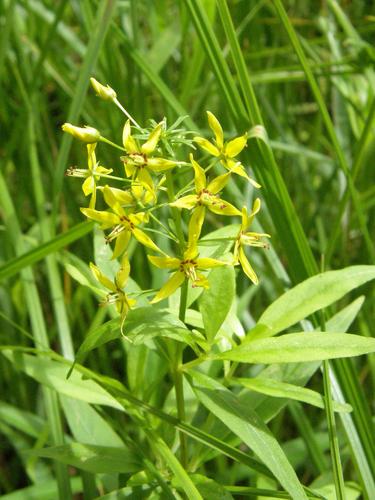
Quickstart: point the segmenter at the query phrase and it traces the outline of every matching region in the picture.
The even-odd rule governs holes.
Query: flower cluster
[[[130,265],[127,253],[129,242],[134,239],[152,253],[147,256],[151,264],[159,268],[174,271],[164,285],[156,293],[150,303],[156,303],[168,297],[188,280],[193,287],[209,287],[205,270],[227,265],[241,265],[244,272],[254,284],[258,284],[258,278],[245,253],[244,246],[267,247],[264,239],[270,235],[248,231],[261,205],[260,199],[256,198],[249,216],[245,206],[241,210],[222,198],[221,193],[233,175],[239,175],[256,188],[261,186],[250,177],[238,157],[247,144],[247,134],[225,142],[223,130],[217,118],[208,110],[208,124],[214,136],[212,140],[197,136],[191,140],[191,132],[178,128],[181,118],[168,129],[165,120],[155,124],[149,129],[140,127],[118,101],[116,92],[108,86],[104,86],[92,78],[91,83],[98,97],[114,103],[127,116],[122,135],[122,146],[117,145],[101,135],[99,131],[91,127],[77,127],[66,122],[61,129],[87,144],[87,168],[70,167],[65,174],[84,179],[82,189],[85,196],[90,196],[89,206],[80,210],[86,217],[99,223],[102,229],[108,232],[106,236],[107,243],[114,242],[112,259],[120,258],[121,266],[112,282],[96,265],[90,264],[94,276],[109,292],[104,303],[115,303],[123,324],[128,312],[136,303],[135,298],[129,298],[124,290],[130,273]],[[238,235],[234,238],[232,259],[228,261],[199,256],[198,246],[207,210],[216,215],[242,217]],[[121,158],[123,174],[119,177],[112,175],[113,169],[101,166],[96,158],[97,143],[108,143],[124,152]],[[177,242],[177,256],[167,255],[149,235],[151,222],[160,225],[161,233]],[[175,157],[178,147],[186,145],[196,152],[195,144],[211,157],[209,165],[204,169],[191,152],[187,161],[180,161]],[[194,178],[175,195],[175,180],[181,170],[191,170]],[[169,207],[174,221],[173,228],[168,228],[157,218],[158,209],[164,210]],[[97,192],[101,193],[107,209],[97,209]],[[186,214],[187,235],[184,234],[182,221]],[[108,183],[121,182],[117,188]],[[218,170],[218,176],[212,173]]]

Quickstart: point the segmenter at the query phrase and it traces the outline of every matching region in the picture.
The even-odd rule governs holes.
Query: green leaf
[[[67,231],[55,237],[49,241],[40,245],[33,249],[8,262],[0,268],[0,281],[13,275],[19,272],[26,267],[34,264],[43,259],[48,255],[61,249],[73,242],[81,238],[92,230],[94,224],[91,222],[84,222],[76,225]]]
[[[163,440],[152,432],[149,437],[151,445],[155,452],[161,455],[164,460],[173,473],[176,481],[185,492],[190,500],[203,500],[203,498],[192,481],[189,474],[185,470],[175,456],[171,451]]]
[[[328,306],[342,297],[350,291],[375,278],[375,266],[370,266],[363,265],[349,267],[336,271],[329,271],[318,274],[304,281],[285,293],[278,299],[271,304],[261,316],[258,321],[256,326],[248,332],[247,340],[257,339],[274,336],[279,332],[291,326],[321,309]]]
[[[17,490],[1,496],[1,500],[49,500],[58,498],[59,494],[58,490],[58,486],[55,479],[53,480],[45,480],[31,486]],[[70,481],[73,494],[78,494],[82,492],[82,481],[81,477],[71,477]]]
[[[324,401],[322,395],[313,390],[301,387],[296,385],[278,381],[270,378],[256,377],[254,378],[238,378],[232,379],[234,383],[239,384],[253,391],[268,395],[272,397],[292,399],[307,403],[320,408],[324,409]],[[347,412],[353,411],[350,405],[336,402],[333,402],[333,406],[336,411]]]
[[[94,381],[83,379],[79,372],[74,372],[68,381],[66,377],[69,365],[41,357],[38,358],[32,355],[12,352],[10,349],[4,349],[1,353],[19,369],[45,386],[52,388],[59,393],[83,401],[94,404],[106,405],[118,409],[123,410],[122,406],[108,393]]]
[[[194,390],[201,403],[220,420],[250,448],[263,462],[270,470],[293,499],[307,499],[303,488],[281,447],[266,425],[250,407],[244,405],[238,397],[219,383],[201,373],[192,370],[188,372],[193,378]]]
[[[71,432],[75,440],[87,444],[97,445],[101,446],[122,447],[124,443],[104,418],[93,408],[86,402],[60,395],[60,401]]]
[[[124,445],[120,448],[115,447],[90,445],[75,442],[68,445],[56,446],[37,450],[29,451],[28,455],[37,457],[50,458],[62,463],[67,464],[92,473],[128,473],[135,472],[141,469],[142,465],[140,460],[136,454]]]
[[[215,336],[228,315],[235,295],[235,275],[233,267],[219,267],[211,271],[208,277],[209,285],[209,289],[204,291],[199,302],[199,308],[202,315],[207,341],[212,342]]]
[[[166,337],[190,344],[194,343],[192,334],[178,318],[172,313],[165,310],[149,306],[137,308],[129,311],[123,329],[125,335],[135,345],[140,345],[153,338],[159,336]],[[120,329],[120,319],[116,318],[109,321],[97,328],[91,331],[80,347],[76,357],[78,362],[82,355],[112,340],[122,337]]]
[[[310,332],[297,332],[299,333],[286,334],[276,338],[267,338],[245,343],[233,349],[215,356],[214,359],[228,360],[245,363],[262,363],[266,364],[279,363],[296,363],[329,359],[356,356],[370,353],[375,351],[375,339],[346,333]]]

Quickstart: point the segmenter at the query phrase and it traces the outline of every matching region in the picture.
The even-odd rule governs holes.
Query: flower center
[[[215,195],[214,195],[206,189],[202,189],[198,194],[198,204],[201,205],[208,205],[212,204],[212,198],[215,198]]]
[[[181,261],[180,260],[180,265],[179,270],[184,273],[187,278],[192,280],[193,281],[197,280],[196,269],[198,265],[197,262],[193,259],[186,259]]]
[[[121,216],[120,219],[122,226],[124,226],[125,229],[129,231],[133,230],[135,226],[134,225],[134,224],[129,218],[125,216]]]
[[[136,167],[141,169],[147,166],[147,157],[145,154],[141,153],[132,153],[130,154],[129,155],[130,163]]]

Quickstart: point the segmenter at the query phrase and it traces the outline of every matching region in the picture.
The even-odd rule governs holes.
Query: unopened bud
[[[95,78],[91,77],[90,80],[91,84],[97,95],[99,97],[104,100],[108,100],[113,101],[117,96],[116,92],[110,87],[109,86],[105,86],[98,82]]]
[[[82,141],[86,143],[95,143],[99,141],[101,136],[100,137],[100,132],[96,129],[92,127],[87,126],[83,127],[78,127],[73,125],[69,123],[64,123],[62,126],[62,130],[70,134],[77,139]]]

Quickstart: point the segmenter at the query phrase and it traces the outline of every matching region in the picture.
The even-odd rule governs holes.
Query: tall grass
[[[232,316],[225,328],[240,335],[252,329],[266,308],[287,290],[324,269],[328,271],[361,264],[374,265],[374,89],[374,7],[359,0],[351,2],[186,0],[182,1],[82,1],[4,0],[0,5],[0,211],[2,219],[0,237],[0,345],[0,431],[2,438],[0,490],[4,498],[71,498],[78,492],[86,498],[222,498],[314,496],[345,498],[358,493],[369,500],[375,497],[375,452],[372,397],[375,381],[375,367],[371,357],[326,361],[313,369],[310,364],[271,365],[267,376],[314,389],[324,395],[325,410],[286,398],[278,399],[235,384],[237,378],[255,377],[262,365],[242,368],[225,360],[223,373],[213,361],[205,373],[227,387],[222,408],[203,391],[204,380],[179,379],[185,394],[184,413],[175,398],[166,360],[160,353],[162,342],[133,345],[122,339],[100,346],[88,354],[78,349],[88,334],[98,332],[105,336],[116,319],[112,309],[99,308],[91,284],[88,262],[95,259],[112,272],[107,249],[91,223],[84,223],[78,207],[85,204],[79,184],[63,176],[67,166],[86,164],[83,147],[61,132],[63,122],[92,125],[112,141],[120,143],[124,116],[88,90],[90,75],[116,89],[118,97],[138,122],[166,117],[171,124],[178,116],[188,115],[183,125],[209,137],[204,110],[214,111],[229,138],[247,131],[250,137],[244,159],[262,186],[260,193],[265,208],[254,230],[272,234],[270,251],[251,254],[261,282],[257,287],[238,274]],[[338,302],[327,302],[321,315],[312,311],[298,330],[352,331],[364,337],[373,337],[374,289],[370,282],[361,291],[367,300],[357,299],[356,285],[344,287],[348,293]],[[269,427],[305,489],[292,493],[276,480],[273,468],[254,454],[240,423],[254,411]],[[160,286],[161,274],[150,266],[145,254],[130,247],[134,280],[144,289]],[[224,193],[231,204],[251,206],[253,193],[241,183],[231,182]],[[122,168],[116,149],[99,144],[101,162],[119,174]],[[238,406],[232,429],[227,429],[223,408]],[[336,413],[332,399],[350,404],[353,412]],[[189,308],[186,315],[190,326],[202,331],[200,321]],[[69,379],[65,377],[78,350],[80,363]],[[189,363],[195,354],[187,350],[182,361]],[[182,187],[187,180],[182,174],[176,181]],[[213,218],[210,229],[221,229]]]

